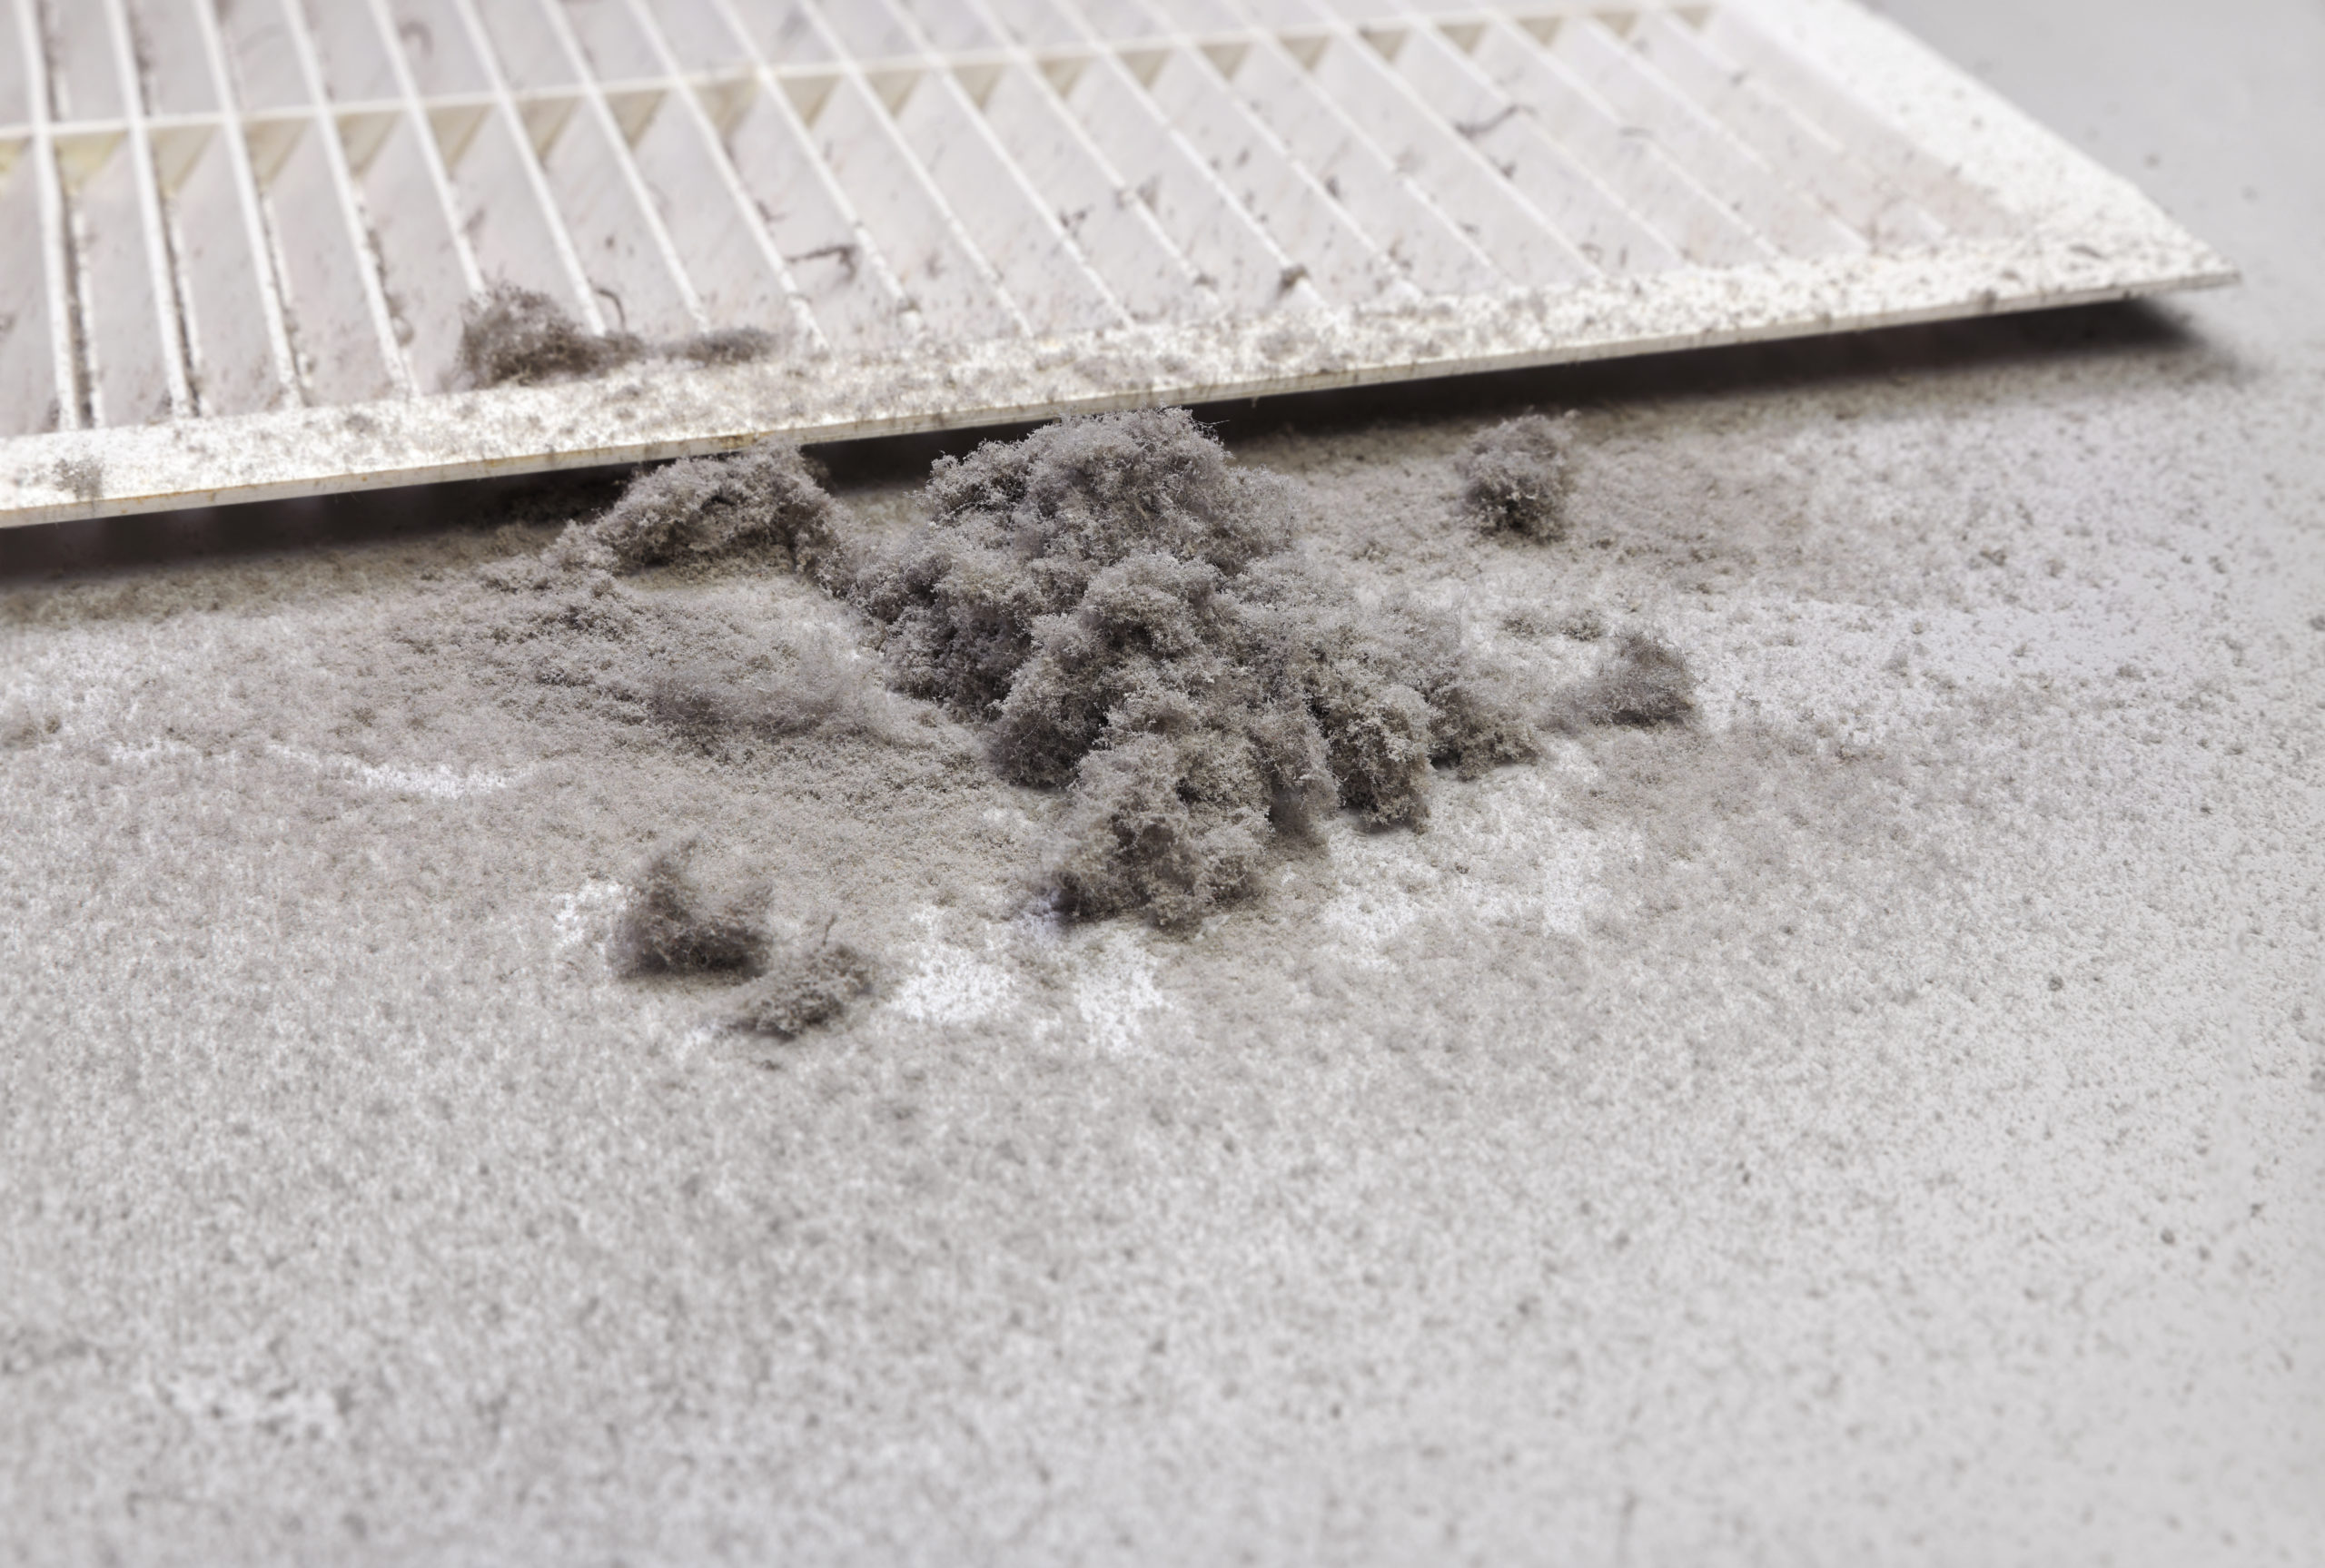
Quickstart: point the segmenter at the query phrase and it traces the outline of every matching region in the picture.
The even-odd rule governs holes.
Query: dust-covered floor
[[[886,689],[854,612],[765,561],[640,574],[623,589],[712,662],[756,646],[811,716],[700,733],[603,669],[545,673],[503,636],[511,597],[484,580],[549,544],[557,506],[498,498],[451,531],[8,582],[0,614],[0,1547],[21,1562],[2305,1562],[2325,1538],[2325,317],[2313,192],[2270,182],[2261,133],[2325,122],[2270,77],[2325,62],[2325,25],[2288,3],[2269,49],[2162,15],[2118,31],[2118,75],[2161,60],[2250,89],[2082,113],[2091,69],[2056,41],[2069,5],[1911,18],[1974,65],[1981,47],[2035,64],[2002,86],[2122,167],[2169,144],[2211,173],[2142,177],[2249,270],[2239,296],[1211,413],[1235,457],[1306,488],[1306,540],[1372,605],[1408,600],[1457,618],[1476,654],[1555,688],[1637,630],[1678,648],[1699,678],[1687,725],[1547,731],[1539,760],[1434,782],[1425,832],[1332,817],[1191,931],[1060,919],[1038,883],[1062,797],[1000,781],[959,719]],[[726,1027],[724,978],[618,976],[610,939],[648,856],[688,842],[763,883],[778,942],[844,927],[880,977],[839,1021],[789,1040]],[[1462,448],[1510,413],[1578,405],[1571,531],[1555,542],[1482,536],[1459,509]],[[852,528],[909,526],[928,449],[831,453]]]

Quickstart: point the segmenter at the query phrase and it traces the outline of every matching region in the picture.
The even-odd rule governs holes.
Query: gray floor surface
[[[1187,938],[1029,918],[1020,879],[1047,803],[984,778],[965,739],[863,690],[867,741],[736,762],[509,709],[444,629],[476,562],[539,546],[539,530],[463,529],[8,580],[0,613],[0,1561],[22,1563],[2314,1563],[2325,1559],[2325,10],[2300,0],[2195,5],[1912,1],[1886,10],[2156,198],[2246,270],[2240,290],[2164,303],[1611,367],[1250,414],[1223,431],[1238,456],[1300,477],[1361,584],[1465,609],[1485,645],[1554,675],[1596,655],[1551,630],[1584,609],[1668,636],[1703,678],[1692,729],[1560,741],[1539,764],[1441,786],[1426,834],[1331,830],[1248,904]],[[844,1029],[777,1047],[717,1031],[708,991],[612,977],[602,943],[641,853],[697,831],[756,863],[803,910],[836,905],[883,953],[888,983]],[[1451,517],[1451,459],[1478,427],[1523,405],[1584,406],[1580,527],[1558,547],[1481,544]],[[828,613],[797,585],[745,578],[691,590],[740,635]],[[911,465],[865,459],[839,481],[867,518],[909,512]]]

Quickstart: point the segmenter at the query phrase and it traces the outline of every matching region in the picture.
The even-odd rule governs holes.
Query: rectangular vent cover
[[[2229,280],[2230,268],[2140,196],[1902,34],[1845,0],[1746,0],[1566,9],[1428,0],[0,0],[0,524],[698,453],[773,432],[830,439],[1455,373],[2102,300]],[[463,308],[502,281],[549,297],[586,332],[632,334],[648,351],[589,380],[464,389]]]

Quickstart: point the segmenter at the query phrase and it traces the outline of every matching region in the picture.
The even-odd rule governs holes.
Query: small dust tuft
[[[594,518],[572,522],[547,549],[481,566],[478,580],[505,596],[449,632],[483,664],[505,670],[562,703],[591,706],[628,725],[644,720],[712,754],[740,757],[754,743],[810,735],[894,744],[908,734],[875,660],[864,656],[852,613],[823,594],[777,587],[765,572],[844,576],[844,513],[796,447],[770,441],[728,455],[683,460],[638,476],[611,508]],[[678,570],[676,579],[633,587],[631,577],[658,565]]]
[[[641,870],[614,930],[608,952],[615,971],[626,977],[658,974],[691,974],[720,971],[758,973],[768,946],[766,932],[748,894],[707,892],[695,873],[698,847],[690,842],[653,856]]]
[[[770,357],[780,345],[776,334],[755,327],[716,330],[673,344],[668,350],[670,357],[687,360],[699,365],[718,366],[747,363]]]
[[[1682,656],[1664,642],[1640,633],[1626,634],[1592,675],[1561,691],[1553,701],[1546,726],[1571,733],[1594,725],[1653,726],[1684,721],[1694,712],[1696,679]]]
[[[1406,604],[1366,605],[1334,570],[1294,545],[1301,492],[1276,475],[1232,468],[1220,443],[1182,409],[1074,418],[936,466],[927,491],[931,518],[915,540],[859,573],[855,597],[885,627],[893,678],[902,689],[987,723],[991,762],[1012,783],[1066,788],[1071,800],[1047,869],[1048,892],[1064,912],[1092,917],[1137,909],[1162,926],[1184,926],[1248,889],[1278,833],[1304,834],[1316,814],[1346,806],[1378,826],[1422,824],[1432,763],[1447,763],[1467,774],[1536,754],[1535,737],[1500,679],[1471,660],[1454,619]]]
[[[751,553],[772,556],[789,567],[813,577],[833,551],[836,509],[814,463],[791,443],[768,439],[730,454],[683,459],[639,475],[610,510],[592,522],[574,524],[549,554],[569,563],[625,573],[682,560],[702,561]]]
[[[1488,531],[1512,533],[1547,542],[1562,538],[1568,531],[1567,506],[1573,486],[1570,420],[1532,414],[1507,420],[1475,436],[1458,461],[1463,511]]]
[[[872,992],[877,978],[877,964],[854,944],[831,939],[829,923],[816,940],[777,952],[766,961],[763,972],[734,993],[729,1017],[736,1027],[787,1040],[841,1018],[854,1001]]]
[[[557,301],[547,295],[501,281],[465,306],[458,361],[465,383],[477,389],[534,384],[593,376],[643,357],[647,350],[642,340],[629,333],[595,334],[588,331]]]

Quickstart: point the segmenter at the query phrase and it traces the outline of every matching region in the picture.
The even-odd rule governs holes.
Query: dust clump
[[[815,1027],[839,1020],[854,1001],[872,992],[877,978],[877,964],[850,942],[833,940],[829,922],[813,941],[784,948],[767,958],[762,974],[736,991],[728,1017],[735,1027],[783,1039],[791,1039]]]
[[[1588,726],[1617,725],[1643,728],[1685,721],[1694,711],[1695,676],[1681,655],[1665,643],[1641,633],[1626,634],[1593,674],[1562,691],[1553,701],[1548,726],[1572,734]]]
[[[642,340],[625,332],[600,334],[589,332],[553,298],[504,281],[494,284],[465,307],[457,361],[467,385],[480,389],[585,378],[637,360],[647,351]]]
[[[681,560],[707,560],[756,552],[771,556],[788,568],[814,577],[833,552],[837,508],[823,487],[820,470],[792,443],[767,439],[733,453],[682,459],[639,475],[609,510],[590,523],[574,525],[551,553],[557,562],[626,573]]]
[[[1555,541],[1568,533],[1567,503],[1573,488],[1572,439],[1568,421],[1531,413],[1504,421],[1476,435],[1458,460],[1463,511],[1489,532],[1512,532],[1534,540]]]
[[[1541,606],[1531,605],[1521,605],[1502,612],[1499,623],[1501,630],[1512,636],[1528,639],[1538,639],[1556,635],[1559,625],[1551,614]]]
[[[726,971],[757,974],[765,961],[768,946],[767,933],[747,892],[707,891],[695,872],[698,847],[690,843],[658,853],[643,866],[613,932],[608,954],[616,972],[627,977]]]
[[[904,690],[986,723],[989,759],[1009,782],[1065,789],[1070,799],[1044,878],[1059,908],[1083,917],[1138,909],[1163,927],[1187,925],[1248,888],[1278,834],[1303,834],[1318,814],[1345,806],[1379,826],[1422,824],[1432,764],[1445,762],[1467,774],[1535,754],[1536,740],[1508,690],[1469,656],[1454,619],[1409,605],[1366,605],[1333,570],[1294,545],[1300,492],[1279,476],[1232,468],[1220,443],[1181,409],[1068,419],[1013,443],[987,443],[965,459],[940,459],[928,487],[929,523],[911,543],[859,570],[853,597],[885,627],[893,679]]]
[[[497,282],[466,304],[458,359],[462,383],[475,390],[585,379],[648,358],[686,360],[705,368],[740,365],[769,358],[782,344],[777,333],[752,327],[719,329],[674,341],[652,343],[628,331],[590,333],[553,297],[505,281]]]
[[[1558,625],[1559,634],[1570,640],[1590,642],[1605,638],[1608,629],[1604,616],[1596,609],[1586,608],[1568,617]]]
[[[670,356],[707,366],[723,366],[752,362],[770,356],[780,344],[775,334],[756,327],[710,330],[671,346]]]
[[[777,942],[767,926],[765,886],[698,872],[699,845],[691,840],[654,855],[641,869],[615,927],[608,952],[615,971],[625,978],[727,974],[742,981],[724,996],[719,1019],[731,1027],[787,1039],[841,1018],[852,1003],[874,991],[879,970],[873,957],[852,942],[834,939],[831,917],[807,941]]]
[[[816,468],[789,443],[764,442],[732,454],[687,459],[637,476],[607,510],[570,524],[547,548],[482,566],[478,579],[508,597],[450,629],[483,664],[504,670],[539,694],[533,705],[594,708],[625,725],[645,724],[716,754],[745,754],[751,743],[806,735],[893,742],[911,738],[875,662],[860,652],[848,610],[812,586],[771,583],[765,573],[837,578],[845,573],[841,509],[823,488]],[[745,568],[741,574],[690,573],[643,591],[631,578],[653,567]]]

